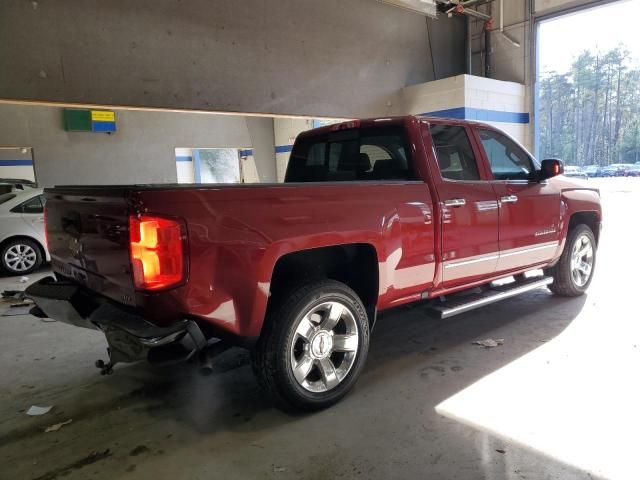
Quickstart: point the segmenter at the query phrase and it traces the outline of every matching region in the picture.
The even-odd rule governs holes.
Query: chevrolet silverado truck
[[[413,302],[427,302],[426,311],[442,319],[544,286],[562,296],[582,295],[592,280],[602,216],[598,189],[563,176],[562,161],[551,159],[538,163],[522,146],[497,128],[476,122],[407,116],[346,122],[300,133],[293,147],[284,183],[243,185],[60,186],[46,189],[46,228],[54,275],[29,286],[27,293],[36,303],[33,314],[105,332],[110,360],[97,362],[103,373],[110,373],[114,364],[147,358],[151,363],[198,360],[205,372],[216,354],[233,345],[251,349],[253,367],[259,382],[280,406],[309,410],[324,408],[338,401],[352,388],[364,366],[377,312]]]

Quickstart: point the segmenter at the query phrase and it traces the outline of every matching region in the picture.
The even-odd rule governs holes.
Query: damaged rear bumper
[[[151,363],[167,363],[188,360],[206,348],[209,343],[197,323],[192,320],[183,319],[168,327],[159,327],[149,322],[134,311],[103,298],[92,294],[73,282],[47,277],[29,286],[26,290],[26,296],[34,300],[37,306],[32,313],[38,316],[43,316],[76,326],[103,331],[108,341],[110,362],[99,366],[108,370],[116,363],[137,361],[146,357]]]

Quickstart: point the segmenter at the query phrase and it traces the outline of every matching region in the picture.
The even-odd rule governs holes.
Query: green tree
[[[567,72],[549,72],[540,79],[540,107],[539,114],[540,136],[540,148],[542,157],[560,157],[570,164],[583,165],[599,164],[605,165],[633,157],[636,147],[638,122],[640,117],[640,70],[632,65],[629,51],[621,45],[606,52],[593,52],[585,51],[578,55]]]

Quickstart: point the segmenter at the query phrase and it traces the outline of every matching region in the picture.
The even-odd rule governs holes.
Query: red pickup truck
[[[426,301],[432,314],[444,318],[545,285],[558,295],[572,296],[584,293],[592,278],[601,223],[599,191],[562,176],[562,162],[552,159],[538,163],[524,148],[497,128],[474,122],[408,116],[353,121],[300,133],[293,147],[284,184],[206,185],[62,186],[46,189],[46,227],[54,274],[28,287],[28,294],[37,302],[33,314],[104,332],[109,344],[109,361],[96,363],[107,374],[115,363],[146,358],[152,362],[198,359],[206,371],[214,355],[230,345],[251,348],[254,369],[261,384],[283,406],[309,410],[327,407],[342,398],[354,384],[365,363],[370,337],[378,312],[410,302]],[[543,276],[523,275],[533,269],[543,269]],[[514,276],[512,283],[494,281]]]

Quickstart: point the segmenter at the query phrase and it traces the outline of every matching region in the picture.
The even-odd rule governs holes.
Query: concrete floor
[[[541,290],[445,321],[426,318],[421,305],[384,314],[373,333],[367,368],[353,392],[334,408],[311,415],[288,415],[274,409],[259,389],[251,373],[246,352],[234,349],[222,356],[212,377],[201,377],[193,367],[152,368],[145,364],[117,365],[115,375],[102,377],[92,363],[106,354],[103,335],[57,323],[46,323],[27,315],[0,318],[0,479],[115,479],[155,478],[206,479],[218,478],[329,479],[337,478],[532,479],[640,478],[632,463],[635,437],[623,437],[639,423],[631,403],[624,411],[627,420],[604,426],[620,405],[610,389],[637,383],[639,355],[624,363],[612,363],[613,352],[639,351],[640,336],[624,322],[637,314],[631,286],[638,257],[629,258],[625,247],[638,230],[623,215],[640,202],[640,183],[634,179],[613,179],[602,182],[607,218],[594,282],[587,296],[575,299],[556,298]],[[591,462],[547,447],[555,437],[565,440],[567,432],[596,442],[588,444]],[[567,401],[578,380],[596,390],[607,372],[611,374],[607,389],[609,405],[597,394]],[[567,363],[587,340],[596,365],[574,361],[569,369],[555,368]],[[581,424],[563,424],[573,406],[594,413]],[[541,399],[564,397],[564,404],[541,401],[531,405],[517,395],[530,389]],[[29,418],[24,411],[33,404],[55,406],[49,414]],[[488,350],[470,342],[489,337],[505,339],[504,345]],[[43,433],[45,427],[70,419],[74,420],[56,432]],[[15,279],[2,278],[0,289],[15,287]],[[630,457],[626,464],[612,450]],[[597,433],[608,427],[606,439]],[[0,303],[0,314],[9,307]],[[553,425],[539,419],[554,419]]]

